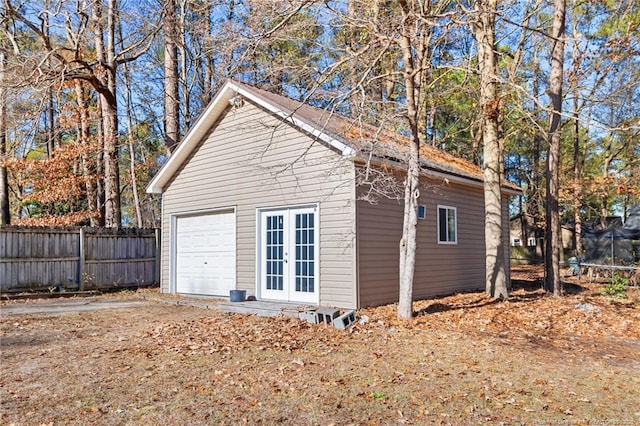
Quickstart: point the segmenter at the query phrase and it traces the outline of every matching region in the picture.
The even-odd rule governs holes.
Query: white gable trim
[[[289,113],[282,110],[270,102],[230,80],[226,82],[216,96],[197,120],[178,147],[148,185],[146,189],[146,193],[162,193],[169,181],[179,169],[212,126],[228,107],[231,100],[238,94],[273,113],[285,121],[290,123],[335,148],[344,156],[351,157],[355,156],[355,151],[344,143],[330,136],[321,130],[294,116],[295,113]]]

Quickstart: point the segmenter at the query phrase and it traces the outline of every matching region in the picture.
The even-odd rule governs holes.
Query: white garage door
[[[236,266],[235,255],[236,251],[235,216],[235,212],[222,212],[195,216],[179,217],[176,221],[176,291],[180,293],[221,296],[229,296],[229,289],[235,289],[235,270]]]

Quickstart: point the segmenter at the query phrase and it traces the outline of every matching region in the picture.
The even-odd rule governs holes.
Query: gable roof
[[[147,193],[162,193],[166,185],[187,159],[212,126],[231,105],[235,105],[245,99],[260,106],[301,130],[311,135],[346,157],[357,159],[372,156],[377,159],[403,165],[402,159],[407,154],[408,139],[401,135],[363,124],[334,112],[318,108],[233,80],[228,80],[200,116],[173,153],[148,185]],[[430,146],[422,145],[420,149],[422,173],[436,177],[453,178],[468,182],[479,183],[483,182],[483,172],[477,165]],[[502,186],[510,192],[518,193],[520,189],[513,185],[507,184]]]
[[[165,186],[186,160],[212,126],[233,102],[244,98],[257,104],[278,116],[282,119],[318,138],[339,151],[346,156],[353,156],[355,151],[342,141],[333,137],[312,123],[318,122],[329,115],[329,113],[321,114],[317,113],[322,110],[265,91],[233,80],[228,80],[201,114],[176,149],[147,186],[147,193],[162,193]]]

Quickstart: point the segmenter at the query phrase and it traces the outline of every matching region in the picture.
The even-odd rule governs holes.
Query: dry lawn
[[[625,298],[599,295],[600,287],[585,284],[568,286],[568,294],[560,299],[547,296],[537,289],[535,273],[522,267],[515,276],[523,281],[508,302],[487,301],[481,293],[470,293],[417,302],[418,316],[410,322],[397,321],[393,305],[359,311],[357,316],[368,321],[344,331],[285,318],[263,318],[222,313],[193,306],[181,306],[155,301],[143,307],[51,316],[1,316],[0,424],[18,425],[117,424],[266,424],[314,425],[381,424],[640,424],[640,291],[630,290]],[[107,297],[140,298],[139,292]],[[159,299],[165,296],[143,291],[142,296]]]

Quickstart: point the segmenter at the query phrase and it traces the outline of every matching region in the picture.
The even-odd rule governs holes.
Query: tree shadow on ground
[[[442,296],[430,299],[434,302],[421,309],[417,310],[414,314],[415,317],[438,313],[464,309],[466,310],[483,307],[503,302],[503,299],[490,299],[482,294],[471,300],[466,300],[462,303],[457,302],[445,303],[437,300],[446,299],[450,296]],[[543,278],[533,278],[531,279],[520,279],[512,280],[512,286],[508,300],[509,303],[523,303],[532,302],[545,297],[551,297],[550,293],[545,292]],[[578,284],[570,282],[563,281],[563,296],[579,294],[589,290],[589,289]]]
[[[539,298],[550,294],[545,291],[543,278],[537,278],[535,279],[516,279],[512,280],[512,287],[510,293],[516,297],[521,296],[517,290],[521,290],[525,293],[524,296],[529,297],[534,297]],[[563,290],[563,295],[575,295],[590,290],[578,283],[568,281],[565,278],[562,282]]]
[[[480,297],[462,304],[444,303],[438,302],[432,303],[414,313],[415,317],[441,312],[445,312],[454,310],[480,308],[486,306],[495,304],[500,302],[500,299],[491,299],[481,296]],[[445,299],[445,296],[441,297]]]

